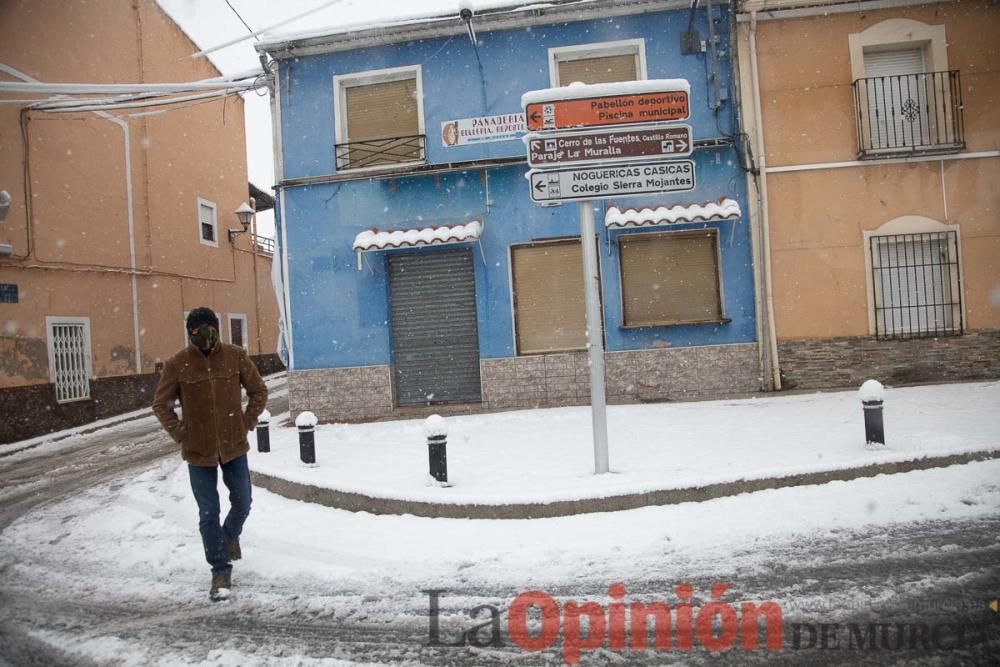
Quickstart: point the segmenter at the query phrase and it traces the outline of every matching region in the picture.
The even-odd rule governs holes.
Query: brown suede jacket
[[[267,401],[267,389],[258,371],[243,348],[219,342],[207,356],[192,344],[166,361],[156,390],[152,407],[159,421],[175,441],[181,444],[183,459],[194,466],[213,466],[233,460],[249,451],[247,432],[253,428]],[[249,400],[245,413],[241,405],[241,386],[246,389]],[[174,409],[174,400],[179,398],[183,420],[179,419]]]

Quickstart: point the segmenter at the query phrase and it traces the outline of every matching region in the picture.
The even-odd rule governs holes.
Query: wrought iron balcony
[[[899,155],[957,152],[965,147],[962,94],[959,70],[915,74],[869,77],[856,80],[852,85],[856,110],[859,142],[859,158],[881,158]]]
[[[253,244],[255,252],[269,257],[274,255],[275,247],[275,240],[267,237],[256,235],[253,238]]]
[[[412,136],[391,137],[359,140],[335,145],[336,153],[337,169],[355,169],[378,166],[391,165],[423,161],[425,157],[425,135],[410,135]]]

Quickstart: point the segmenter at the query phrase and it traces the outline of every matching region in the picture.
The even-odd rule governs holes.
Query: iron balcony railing
[[[412,135],[410,136],[390,137],[352,141],[335,145],[337,169],[352,169],[423,161],[425,157],[425,135]]]
[[[859,142],[859,158],[883,157],[901,154],[921,154],[954,152],[965,148],[962,93],[959,70],[915,74],[869,77],[856,80],[852,85],[856,110]]]
[[[274,256],[275,242],[272,238],[255,235],[253,237],[253,241],[255,250],[258,254],[262,254],[266,256]]]

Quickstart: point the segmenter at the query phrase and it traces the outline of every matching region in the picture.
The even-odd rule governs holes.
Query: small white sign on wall
[[[442,122],[441,127],[442,144],[445,148],[480,143],[503,141],[518,139],[527,132],[524,114],[520,113],[505,114],[458,119]]]

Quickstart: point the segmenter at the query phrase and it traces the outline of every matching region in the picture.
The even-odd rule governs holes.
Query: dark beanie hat
[[[213,326],[217,329],[219,328],[219,321],[217,315],[209,307],[199,307],[189,312],[186,322],[186,326],[189,333],[200,326],[206,324]]]

